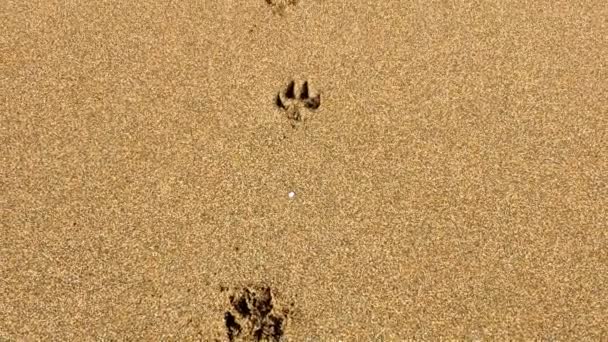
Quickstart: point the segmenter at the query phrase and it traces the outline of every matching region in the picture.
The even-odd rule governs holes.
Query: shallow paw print
[[[265,0],[268,5],[272,8],[273,13],[277,14],[282,15],[285,13],[285,9],[290,6],[296,6],[298,1],[299,0]]]

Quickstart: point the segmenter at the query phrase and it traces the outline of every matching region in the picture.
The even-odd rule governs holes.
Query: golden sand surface
[[[26,1],[0,0],[1,217],[0,222],[0,341],[319,341],[488,340],[599,341],[608,339],[608,62],[608,4],[604,1],[334,1],[322,0],[124,1]]]

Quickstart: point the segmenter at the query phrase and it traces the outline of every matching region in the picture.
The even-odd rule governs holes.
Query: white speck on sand
[[[288,197],[291,199],[293,199],[295,196],[295,192],[292,191],[288,193]]]

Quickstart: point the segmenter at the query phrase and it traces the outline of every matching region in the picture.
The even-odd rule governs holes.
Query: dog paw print
[[[275,99],[275,105],[286,112],[286,115],[293,127],[295,127],[302,122],[307,119],[310,112],[314,111],[320,107],[321,101],[320,94],[312,95],[309,89],[308,81],[304,81],[300,86],[296,86],[296,81],[290,81],[287,86],[278,93]]]
[[[224,319],[227,337],[229,342],[244,341],[252,341],[257,342],[261,341],[276,342],[280,342],[283,336],[286,320],[289,313],[288,308],[280,311],[275,307],[273,300],[273,295],[270,287],[262,286],[240,288],[229,295],[230,309],[224,313]]]
[[[285,11],[285,9],[289,6],[293,6],[297,5],[298,0],[266,0],[266,2],[272,9],[275,14],[283,15]]]

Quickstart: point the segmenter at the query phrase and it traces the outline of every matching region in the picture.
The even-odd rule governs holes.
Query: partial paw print
[[[287,117],[294,128],[308,118],[309,114],[319,108],[321,103],[321,99],[320,94],[312,95],[309,89],[308,81],[304,81],[300,86],[296,86],[295,81],[290,81],[287,86],[278,93],[275,99],[275,105],[285,111]]]
[[[273,302],[273,294],[271,288],[266,286],[250,286],[233,290],[229,297],[230,307],[224,314],[224,321],[226,329],[226,334],[229,342],[246,341],[252,341],[257,342],[261,341],[278,342],[283,338],[286,321],[289,314],[289,309],[285,308],[280,311]]]
[[[285,10],[288,6],[296,6],[298,1],[299,0],[266,0],[266,2],[272,9],[273,13],[277,14],[282,15],[284,14]]]

